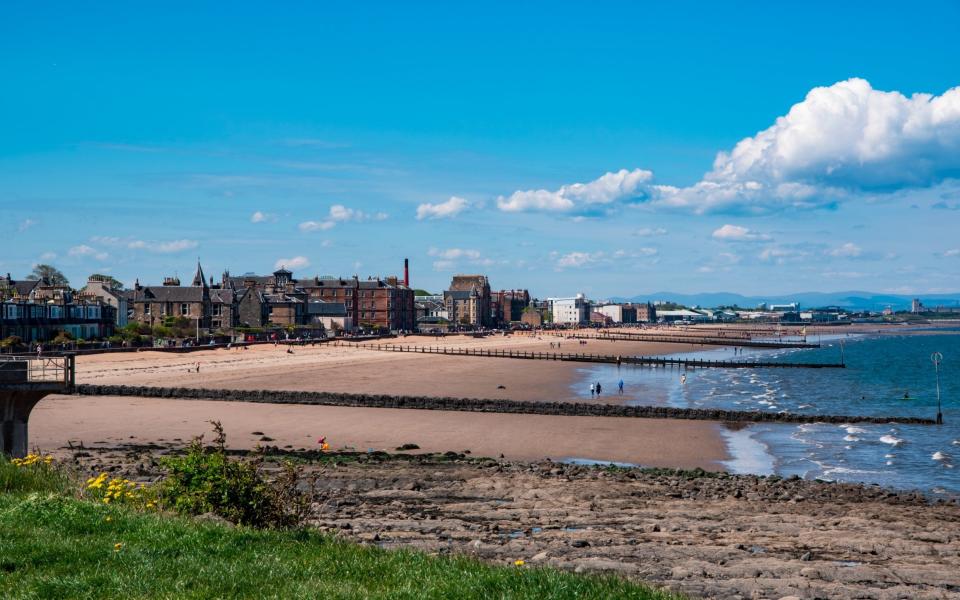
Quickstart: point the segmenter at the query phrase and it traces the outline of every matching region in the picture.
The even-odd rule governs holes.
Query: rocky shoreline
[[[611,571],[697,597],[718,598],[960,598],[960,501],[928,498],[921,493],[861,485],[669,469],[605,468],[549,462],[525,463],[472,457],[459,451],[433,455],[343,452],[326,454],[267,447],[267,468],[288,457],[302,463],[307,474],[314,477],[311,525],[350,539],[387,548],[415,548],[434,553],[462,553],[501,563],[522,559],[529,565],[546,565],[577,571]],[[158,457],[182,449],[182,441],[164,445],[120,445],[65,449],[61,453],[83,473],[106,471],[148,481],[159,477]]]

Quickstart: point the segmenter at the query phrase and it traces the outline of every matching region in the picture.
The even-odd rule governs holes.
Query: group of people
[[[602,386],[600,382],[594,382],[596,383],[591,383],[590,388],[591,397],[600,397],[602,390]],[[618,394],[623,396],[624,390],[624,382],[621,378],[618,382]]]

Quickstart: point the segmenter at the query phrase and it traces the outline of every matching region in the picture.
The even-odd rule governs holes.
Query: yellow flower
[[[115,552],[119,552],[123,546],[123,544],[121,543],[115,543],[114,546],[114,550]]]
[[[112,521],[112,517],[111,516],[107,516],[105,519],[106,522],[110,522]]]
[[[514,561],[514,565],[519,567],[525,565],[525,561],[521,559],[517,559],[519,560]]]
[[[107,496],[103,498],[102,502],[105,504],[111,503],[110,502],[111,498],[109,497],[111,496]]]

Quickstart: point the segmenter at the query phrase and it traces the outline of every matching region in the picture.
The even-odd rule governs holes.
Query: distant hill
[[[787,295],[749,296],[726,292],[687,294],[668,292],[659,292],[628,297],[616,297],[611,300],[623,302],[652,302],[660,300],[670,301],[689,306],[714,307],[724,305],[735,305],[745,308],[752,308],[761,303],[780,304],[798,302],[801,308],[815,308],[829,306],[835,306],[850,310],[881,310],[889,306],[894,310],[909,310],[913,298],[918,297],[926,306],[945,305],[960,305],[960,292],[949,294],[906,295],[884,294],[862,291],[842,291],[840,292],[805,292]]]

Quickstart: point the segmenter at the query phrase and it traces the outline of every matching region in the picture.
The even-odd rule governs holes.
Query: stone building
[[[132,317],[135,322],[151,326],[162,325],[167,318],[181,317],[190,320],[197,329],[210,330],[213,313],[210,287],[204,278],[202,269],[198,260],[196,273],[190,286],[181,286],[178,277],[166,277],[162,286],[141,286],[137,280],[129,296],[133,306]]]
[[[128,321],[128,296],[123,290],[118,288],[110,279],[101,275],[91,275],[86,285],[78,294],[79,297],[98,300],[115,308],[116,322],[117,327],[122,327],[126,325]]]
[[[494,315],[491,306],[491,291],[488,279],[483,275],[455,275],[452,280],[450,288],[444,292],[444,302],[450,322],[456,326],[489,327],[494,325]]]

